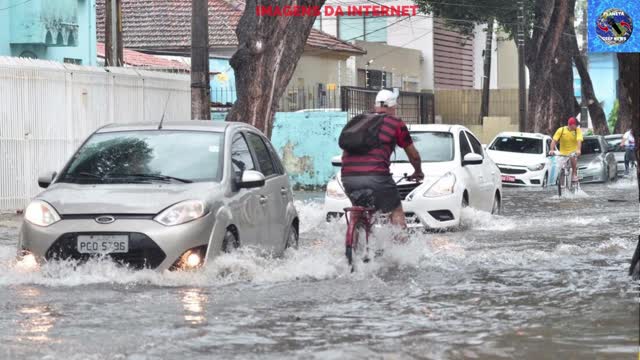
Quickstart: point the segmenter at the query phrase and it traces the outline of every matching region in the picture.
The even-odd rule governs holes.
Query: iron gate
[[[435,122],[435,116],[434,95],[429,93],[413,92],[400,91],[396,113],[396,116],[409,124],[431,124]],[[341,89],[341,103],[342,111],[346,111],[350,118],[359,114],[374,110],[375,96],[379,90],[348,86],[343,86]]]

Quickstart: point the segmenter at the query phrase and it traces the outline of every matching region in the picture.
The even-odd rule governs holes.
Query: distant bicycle
[[[573,177],[573,171],[571,165],[570,159],[577,157],[577,153],[573,152],[568,155],[555,154],[549,156],[554,156],[557,158],[557,162],[560,163],[559,170],[556,183],[558,190],[558,197],[562,196],[562,189],[564,188],[570,192],[570,193],[575,194],[580,188],[579,181],[576,173],[576,181],[572,181]]]

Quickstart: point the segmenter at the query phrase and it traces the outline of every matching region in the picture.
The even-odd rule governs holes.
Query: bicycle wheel
[[[564,168],[562,168],[559,173],[558,175],[557,182],[558,192],[558,196],[561,197],[562,195],[562,187],[564,180],[565,176],[564,172]]]
[[[351,246],[347,245],[346,250],[346,255],[348,262],[351,267],[351,271],[354,272],[356,268],[356,264],[361,260],[364,262],[367,262],[366,254],[368,249],[368,245],[367,232],[366,225],[362,221],[358,221],[354,226],[352,236]]]

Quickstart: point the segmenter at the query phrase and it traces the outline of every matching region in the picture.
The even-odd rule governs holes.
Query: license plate
[[[81,253],[97,254],[116,253],[128,253],[129,239],[128,235],[79,235],[77,238],[77,250]]]
[[[501,177],[503,182],[515,182],[516,180],[514,176],[510,176],[502,175]]]

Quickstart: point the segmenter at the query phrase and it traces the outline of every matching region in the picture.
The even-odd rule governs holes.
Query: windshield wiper
[[[125,175],[112,175],[115,177],[122,177],[127,178],[131,177],[136,178],[141,178],[153,180],[172,181],[176,181],[184,183],[193,183],[193,181],[191,180],[165,175],[143,174],[127,174]]]

